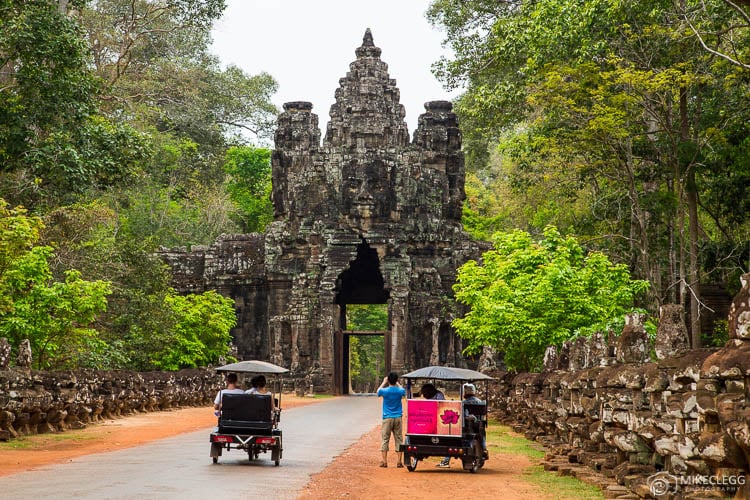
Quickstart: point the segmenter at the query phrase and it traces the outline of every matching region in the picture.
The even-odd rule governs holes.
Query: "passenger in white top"
[[[271,392],[268,391],[266,387],[266,379],[264,375],[258,375],[251,379],[251,389],[244,391],[249,394],[264,395],[268,396],[272,398],[272,411],[275,411],[276,409],[275,401]]]
[[[221,401],[222,395],[227,393],[236,394],[242,394],[246,392],[237,387],[238,376],[234,373],[229,373],[226,378],[227,388],[223,389],[218,392],[214,401],[214,407],[216,411],[220,410],[221,406]]]

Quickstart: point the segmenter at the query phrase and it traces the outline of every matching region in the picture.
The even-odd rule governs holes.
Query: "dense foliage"
[[[541,241],[533,241],[531,234],[518,230],[494,235],[493,249],[483,254],[481,264],[471,260],[460,268],[454,289],[458,301],[469,306],[470,310],[463,318],[455,319],[454,324],[460,336],[468,341],[468,353],[480,353],[483,346],[491,346],[505,353],[505,361],[510,369],[528,370],[540,367],[546,346],[559,344],[578,334],[585,334],[598,329],[605,332],[609,324],[623,317],[633,306],[635,297],[647,288],[648,283],[631,279],[626,265],[613,265],[606,256],[599,252],[586,253],[573,236],[564,237],[553,227],[546,227]]]
[[[270,220],[270,175],[262,158],[263,150],[250,146],[250,140],[265,141],[278,111],[269,100],[278,86],[269,74],[248,75],[233,65],[225,68],[209,53],[210,30],[225,9],[225,0],[0,0],[0,195],[18,217],[33,214],[35,240],[29,242],[24,268],[2,276],[3,335],[9,336],[14,350],[21,337],[31,336],[37,367],[86,366],[100,368],[173,369],[215,362],[228,352],[234,311],[223,299],[209,294],[181,298],[169,287],[170,277],[163,263],[153,254],[160,246],[210,244],[222,232],[261,231]],[[34,293],[21,297],[13,287],[18,273],[35,283]],[[253,151],[261,152],[259,163],[247,163]],[[54,311],[45,321],[39,310]],[[85,283],[97,284],[98,296]]]
[[[232,200],[236,203],[239,208],[238,216],[242,230],[246,232],[261,232],[273,220],[273,207],[271,203],[271,150],[263,148],[243,147],[232,147],[227,152],[224,169],[230,177],[227,188]]]
[[[43,224],[40,218],[28,216],[23,208],[10,209],[5,201],[0,198],[0,337],[5,337],[15,346],[25,339],[30,339],[34,367],[39,368],[74,366],[82,362],[85,357],[102,351],[103,344],[92,324],[97,315],[106,308],[106,298],[110,291],[109,284],[104,281],[84,281],[78,271],[68,270],[62,280],[54,280],[48,263],[53,256],[52,247],[38,245],[39,237]]]
[[[664,302],[688,304],[694,346],[700,345],[701,283],[720,284],[732,294],[750,259],[750,215],[745,194],[750,176],[748,157],[750,73],[745,65],[750,47],[748,8],[730,2],[585,0],[502,1],[480,0],[434,0],[427,16],[444,31],[455,56],[435,64],[436,73],[447,85],[466,89],[455,105],[462,124],[469,172],[464,220],[470,233],[486,239],[494,232],[520,228],[538,236],[549,223],[578,236],[585,247],[604,251],[614,262],[627,264],[634,277],[649,281],[650,291],[643,304],[653,313]]]
[[[166,284],[165,265],[153,257],[138,255],[151,265],[151,270],[136,287],[127,283],[149,266],[141,262],[135,271],[135,264],[122,254],[107,255],[107,261],[99,261],[99,273],[114,280],[83,281],[78,270],[63,270],[59,279],[54,276],[50,262],[58,257],[50,246],[38,244],[45,225],[40,217],[29,216],[23,208],[9,209],[5,201],[0,198],[0,336],[7,338],[14,347],[27,337],[31,344],[33,365],[38,368],[112,368],[123,367],[172,370],[214,364],[229,353],[231,340],[229,332],[236,322],[233,302],[211,291],[187,296],[176,295]],[[117,265],[121,272],[104,272],[100,266]],[[57,213],[58,230],[66,226]],[[100,251],[106,244],[101,243],[95,248]],[[146,319],[133,316],[148,313]],[[101,259],[104,255],[98,254],[90,258]],[[109,245],[110,250],[117,250],[116,246]],[[81,213],[93,213],[90,208]]]
[[[383,335],[350,335],[349,340],[349,349],[350,353],[349,366],[350,384],[353,392],[374,392],[381,382],[385,365],[385,351]],[[347,329],[359,331],[382,331],[388,329],[388,313],[386,304],[370,304],[366,305],[347,305]]]
[[[177,317],[173,336],[167,339],[162,347],[163,351],[158,353],[154,363],[158,368],[169,370],[185,369],[218,364],[220,358],[226,355],[231,341],[229,331],[236,323],[233,300],[222,296],[215,292],[209,291],[204,293],[185,296],[173,295],[167,296],[164,305]]]

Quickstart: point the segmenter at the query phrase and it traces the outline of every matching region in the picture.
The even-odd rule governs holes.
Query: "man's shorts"
[[[382,441],[381,446],[381,451],[389,451],[389,443],[391,433],[394,437],[395,449],[397,451],[402,443],[402,417],[395,418],[387,418],[383,419],[381,429],[381,437]]]

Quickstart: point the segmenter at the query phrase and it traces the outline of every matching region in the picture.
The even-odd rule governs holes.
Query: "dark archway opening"
[[[357,256],[355,260],[350,262],[349,268],[342,273],[337,281],[337,290],[336,303],[340,305],[353,304],[386,304],[390,295],[384,287],[384,281],[380,271],[379,260],[376,250],[369,247],[364,240],[357,248]]]
[[[334,380],[337,393],[364,392],[377,388],[383,373],[389,369],[390,363],[385,347],[390,340],[390,323],[388,313],[389,292],[385,289],[377,251],[371,247],[363,240],[357,249],[357,256],[337,280],[337,288],[336,302],[339,306],[340,315],[339,319],[340,329],[336,334],[334,345],[335,353]],[[375,370],[380,371],[375,378],[378,382],[373,388],[371,379]]]

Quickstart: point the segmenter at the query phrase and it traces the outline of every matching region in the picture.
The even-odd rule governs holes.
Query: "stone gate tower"
[[[193,289],[212,288],[235,298],[240,321],[234,333],[240,359],[263,358],[289,368],[296,376],[312,382],[319,389],[347,392],[348,382],[348,334],[345,311],[350,304],[388,304],[388,329],[382,332],[385,343],[386,367],[400,372],[429,364],[463,365],[462,344],[449,324],[456,313],[452,290],[457,268],[467,260],[479,257],[479,247],[469,239],[461,224],[465,174],[460,131],[451,103],[443,101],[428,102],[410,141],[396,82],[390,76],[368,29],[346,76],[340,80],[323,143],[317,117],[309,102],[289,102],[279,117],[272,158],[274,221],[263,235],[223,236],[212,246],[192,252],[193,265],[180,267],[173,251],[168,257],[177,272],[195,281]]]

